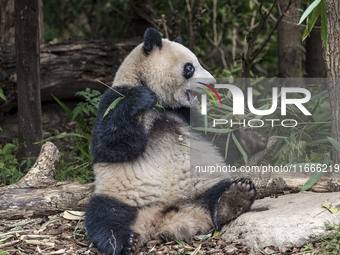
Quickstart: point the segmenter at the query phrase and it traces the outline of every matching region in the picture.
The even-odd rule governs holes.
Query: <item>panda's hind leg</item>
[[[216,228],[219,229],[224,225],[236,218],[241,214],[249,210],[254,201],[256,197],[256,190],[254,184],[248,179],[244,178],[240,178],[230,183],[217,201],[213,209],[212,214],[213,221]]]
[[[139,234],[132,231],[130,227],[131,224],[135,218],[137,210],[135,208],[119,202],[112,198],[100,195],[96,195],[91,198],[85,212],[85,225],[88,237],[94,245],[96,247],[102,252],[108,255],[132,254],[137,249]]]
[[[176,205],[156,205],[139,209],[136,219],[132,225],[131,229],[135,232],[140,234],[139,240],[141,245],[144,245],[147,241],[156,239],[159,240],[163,240],[167,241],[175,239],[182,240],[189,240],[194,236],[201,233],[206,233],[213,229],[213,224],[209,210],[196,204],[186,203],[176,203]]]

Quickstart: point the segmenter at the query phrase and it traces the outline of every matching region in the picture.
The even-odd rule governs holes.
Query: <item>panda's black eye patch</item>
[[[195,67],[190,63],[186,63],[184,66],[183,73],[184,78],[189,79],[192,77],[195,71]]]

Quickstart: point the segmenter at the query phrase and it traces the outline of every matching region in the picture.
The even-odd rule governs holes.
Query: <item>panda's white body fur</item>
[[[218,228],[248,209],[254,200],[255,189],[249,180],[240,180],[231,183],[224,174],[207,178],[196,178],[190,170],[190,160],[198,165],[221,165],[225,164],[214,145],[203,139],[199,134],[192,131],[187,119],[183,117],[181,112],[196,104],[195,100],[188,96],[188,90],[193,90],[189,85],[193,80],[213,84],[215,80],[199,63],[196,56],[188,49],[179,43],[160,38],[159,34],[153,30],[146,30],[144,43],[136,47],[123,62],[117,73],[113,82],[113,88],[128,95],[106,116],[102,116],[111,101],[118,97],[111,91],[106,92],[99,107],[91,148],[95,161],[94,166],[95,178],[95,194],[86,211],[86,226],[91,240],[99,249],[107,254],[132,253],[137,246],[145,244],[149,240],[157,238],[174,238],[184,240],[191,238],[196,234],[206,232],[214,228]],[[155,94],[158,102],[168,110],[153,107]],[[192,64],[187,70],[189,75],[182,68],[188,63]],[[190,147],[194,142],[195,148],[190,151]],[[128,118],[131,110],[133,113],[132,118]],[[108,156],[102,156],[109,151]],[[140,106],[148,103],[148,106]]]
[[[186,199],[192,199],[200,192],[211,187],[218,181],[214,175],[210,178],[195,178],[190,169],[190,139],[194,139],[194,135],[190,133],[187,127],[183,127],[183,131],[180,135],[174,134],[167,134],[157,137],[148,144],[143,155],[132,162],[112,163],[95,163],[94,168],[96,178],[95,185],[95,193],[108,195],[126,203],[131,206],[145,206],[155,201],[165,203]],[[196,152],[202,156],[199,160],[203,163],[195,162],[199,165],[213,165],[218,164],[222,166],[225,164],[221,159],[217,150],[209,142],[198,140],[194,143],[200,143],[200,147],[206,150]],[[115,178],[112,178],[112,168],[115,172]],[[178,145],[175,148],[174,144]]]

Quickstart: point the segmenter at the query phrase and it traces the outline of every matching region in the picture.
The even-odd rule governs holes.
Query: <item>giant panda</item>
[[[95,191],[85,211],[85,227],[90,241],[104,254],[132,254],[149,240],[156,239],[172,239],[187,240],[199,233],[206,233],[213,229],[219,229],[224,225],[250,209],[256,195],[255,187],[249,179],[230,180],[229,176],[223,175],[207,178],[193,175],[190,166],[190,145],[196,144],[205,150],[199,152],[195,159],[203,164],[225,164],[216,147],[190,128],[190,109],[197,104],[196,99],[191,95],[194,89],[189,86],[190,82],[195,81],[213,84],[216,82],[212,75],[201,66],[196,56],[177,39],[173,41],[162,39],[160,33],[152,28],[148,28],[144,35],[144,42],[136,47],[125,59],[116,73],[112,86],[103,95],[99,104],[96,122],[92,133],[91,152],[94,159]],[[122,97],[112,110],[106,110],[118,97]],[[156,107],[157,103],[163,107]]]

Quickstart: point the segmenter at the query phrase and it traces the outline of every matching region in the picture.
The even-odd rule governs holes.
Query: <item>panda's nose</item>
[[[208,72],[206,72],[210,75],[208,76],[205,78],[204,77],[204,82],[207,84],[211,85],[215,85],[217,82],[215,78]]]
[[[212,85],[216,84],[216,79],[206,70],[202,68],[200,68],[202,69],[197,72],[197,77],[200,81],[201,82],[205,83],[206,84]]]

